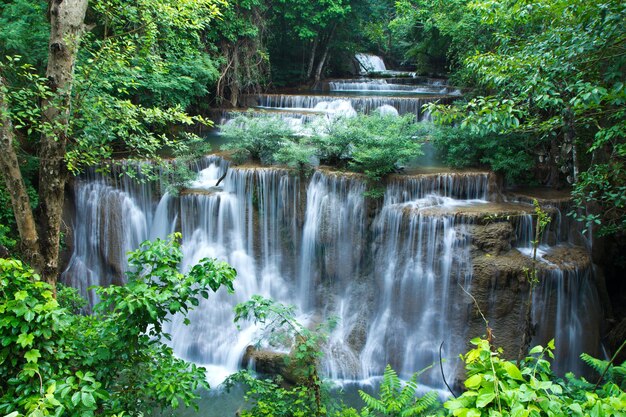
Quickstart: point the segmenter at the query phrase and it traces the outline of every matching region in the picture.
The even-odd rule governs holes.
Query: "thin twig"
[[[226,177],[228,170],[227,168],[223,175],[219,178],[215,186],[217,187],[222,181]]]
[[[442,353],[442,348],[445,342],[446,341],[442,341],[442,342],[439,349],[439,359],[440,369],[443,381],[446,386],[451,394],[454,398],[458,398],[457,397],[447,382],[445,376],[443,368]]]

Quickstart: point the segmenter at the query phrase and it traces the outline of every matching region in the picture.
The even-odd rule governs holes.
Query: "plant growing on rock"
[[[254,406],[250,411],[246,411],[245,415],[256,416],[260,415],[277,416],[322,416],[327,412],[323,390],[323,383],[318,372],[319,359],[323,356],[321,347],[335,323],[334,318],[324,322],[311,329],[296,320],[294,306],[287,306],[255,294],[249,301],[238,304],[235,308],[235,323],[244,320],[250,320],[263,326],[264,333],[270,343],[278,343],[291,349],[291,353],[285,357],[286,365],[296,378],[296,386],[291,388],[280,387],[280,377],[278,382],[270,380],[258,380],[243,371],[231,377],[229,383],[242,382],[249,386],[248,397],[254,398]]]
[[[254,117],[242,115],[235,118],[221,127],[221,133],[230,142],[222,146],[222,149],[233,151],[233,157],[237,163],[241,163],[249,159],[257,163],[270,164],[275,162],[275,155],[287,141],[289,137],[293,134],[291,129],[283,119],[274,116]]]

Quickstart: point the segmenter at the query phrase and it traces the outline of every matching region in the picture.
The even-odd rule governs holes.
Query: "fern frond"
[[[606,368],[609,364],[609,362],[604,360],[598,359],[586,353],[581,353],[580,357],[584,362],[598,373],[601,374],[605,371]]]
[[[400,414],[401,417],[413,417],[417,416],[421,414],[427,410],[433,408],[438,402],[438,395],[434,392],[430,392],[417,399],[414,405],[402,411]]]
[[[373,411],[384,414],[386,411],[384,404],[379,400],[375,398],[361,390],[359,390],[359,395],[365,404],[368,411]]]

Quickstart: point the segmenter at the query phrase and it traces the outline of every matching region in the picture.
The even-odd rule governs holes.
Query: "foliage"
[[[171,349],[159,341],[159,337],[170,337],[162,332],[163,323],[169,320],[168,315],[178,313],[185,315],[203,298],[208,298],[209,290],[216,291],[223,286],[231,290],[235,271],[228,265],[205,259],[184,274],[177,270],[182,256],[176,234],[166,241],[144,242],[141,248],[130,255],[129,262],[134,269],[128,274],[128,285],[97,289],[104,302],[95,306],[93,316],[76,315],[75,310],[83,305],[73,291],[60,288],[59,293],[62,308],[54,297],[53,289],[19,261],[0,259],[0,293],[0,326],[2,333],[0,356],[0,412],[13,415],[41,416],[50,414],[87,416],[105,413],[109,415],[123,412],[148,414],[156,407],[192,405],[198,388],[207,387],[204,369],[174,357]]]
[[[0,176],[0,246],[4,246],[12,254],[17,254],[18,248],[19,237],[11,202],[11,199],[1,175]],[[33,162],[33,158],[22,157],[23,163],[20,167],[25,180],[31,206],[34,210],[38,204],[38,198],[36,189],[32,184],[32,180],[35,175],[36,166]]]
[[[342,51],[339,33],[350,15],[352,5],[357,2],[346,0],[320,0],[312,1],[290,0],[277,0],[272,3],[272,13],[269,20],[268,39],[268,50],[272,67],[272,82],[278,85],[292,84],[296,82],[308,82],[314,76],[314,69],[324,57],[324,50],[328,51],[332,49],[339,55]]]
[[[13,0],[0,3],[0,56],[15,55],[21,55],[28,62],[40,68],[46,63],[48,50],[49,23],[46,18],[47,4],[46,0]]]
[[[379,399],[375,398],[361,390],[358,393],[366,405],[366,407],[361,414],[368,415],[390,417],[408,417],[419,416],[438,405],[438,395],[434,392],[428,393],[421,397],[416,397],[418,373],[416,373],[402,387],[402,382],[395,371],[387,364],[383,377],[383,380],[380,388]]]
[[[291,349],[291,353],[285,357],[287,365],[299,382],[296,387],[289,389],[279,388],[279,382],[259,381],[243,372],[233,380],[246,383],[250,388],[247,395],[255,401],[251,415],[266,415],[321,416],[327,412],[323,392],[323,385],[317,370],[322,353],[321,346],[327,340],[329,332],[335,324],[335,320],[331,319],[318,325],[314,329],[310,329],[296,320],[294,306],[287,306],[255,294],[249,301],[238,304],[235,308],[235,323],[246,319],[262,325],[264,333],[271,344],[284,346]]]
[[[488,340],[474,339],[471,343],[476,347],[463,356],[466,364],[467,378],[464,383],[467,390],[459,397],[448,401],[443,405],[455,416],[470,416],[474,417],[487,416],[580,416],[587,415],[620,416],[626,408],[626,394],[613,382],[606,383],[601,390],[594,392],[589,389],[578,389],[581,380],[566,382],[555,377],[551,372],[549,358],[553,358],[554,341],[550,342],[547,348],[538,346],[530,350],[530,355],[518,364],[501,358],[502,350],[493,350]]]
[[[269,83],[269,57],[265,47],[265,36],[270,3],[260,0],[233,0],[225,3],[221,10],[221,16],[207,33],[207,43],[213,44],[215,50],[213,54],[218,60],[220,73],[216,88],[218,104],[226,99],[235,108],[239,103],[239,94],[260,92],[262,87]]]
[[[74,175],[89,166],[99,165],[119,156],[148,158],[158,160],[164,152],[188,152],[191,144],[201,139],[183,130],[194,124],[211,124],[200,116],[191,116],[185,112],[195,102],[208,94],[208,87],[218,79],[218,72],[203,43],[203,36],[209,25],[218,15],[219,0],[181,1],[142,0],[130,3],[124,0],[98,0],[81,3],[89,6],[83,34],[83,24],[74,24],[78,38],[67,54],[68,70],[61,76],[62,66],[50,67],[44,77],[45,56],[41,58],[37,49],[42,44],[49,53],[57,53],[59,48],[48,48],[49,24],[36,25],[27,38],[14,41],[16,36],[25,34],[19,23],[11,22],[0,34],[0,39],[7,39],[7,53],[14,54],[0,58],[0,91],[3,103],[3,119],[15,127],[15,148],[2,150],[14,161],[18,155],[41,156],[46,163],[35,182],[45,200],[38,211],[20,210],[13,214],[26,224],[39,223],[46,234],[34,227],[22,228],[24,252],[36,268],[47,265],[44,279],[55,282],[58,259],[60,217],[63,189],[68,179],[65,167]],[[23,11],[27,20],[40,13],[34,21],[46,20],[45,2],[35,1],[31,10],[27,10],[24,0],[12,0],[0,8],[0,17],[2,21]],[[5,181],[16,181],[20,195],[27,186],[16,176]],[[55,165],[55,175],[42,174],[51,169],[45,165]],[[70,14],[52,13],[62,21]],[[56,78],[60,79],[62,88],[56,88]]]
[[[528,173],[534,165],[534,160],[528,149],[532,140],[526,135],[510,135],[486,134],[474,133],[462,128],[450,126],[440,126],[433,131],[431,136],[434,145],[441,154],[442,158],[446,165],[463,168],[470,167],[486,166],[502,175],[510,182],[529,180]]]
[[[312,144],[307,143],[306,138],[298,137],[294,137],[288,141],[276,152],[275,157],[276,162],[283,164],[296,169],[301,173],[305,173],[310,170],[313,164],[314,156],[316,152],[316,148]]]
[[[626,93],[623,69],[626,58],[623,54],[626,6],[620,1],[561,1],[511,2],[476,1],[469,3],[467,9],[480,23],[480,28],[492,34],[491,41],[468,53],[463,60],[464,67],[479,88],[474,97],[450,107],[430,105],[439,122],[459,124],[463,128],[479,134],[498,133],[502,134],[525,133],[537,138],[536,148],[547,145],[543,153],[551,166],[550,185],[557,185],[565,179],[574,184],[581,180],[580,192],[601,191],[595,195],[610,202],[619,203],[619,193],[610,191],[602,197],[602,183],[597,183],[593,165],[611,160],[621,165],[624,157],[624,129]],[[591,214],[607,225],[606,231],[615,232],[621,230],[626,211],[614,210],[607,219],[598,210]],[[590,168],[589,174],[577,176]]]
[[[284,383],[280,377],[272,379],[260,379],[248,371],[244,370],[230,376],[226,382],[226,386],[230,388],[236,383],[240,383],[246,386],[247,388],[244,400],[253,406],[249,409],[242,410],[240,415],[243,417],[308,417],[318,415],[318,411],[315,401],[315,397],[311,393],[309,387],[301,385],[291,386]],[[324,409],[319,411],[323,413]]]
[[[301,130],[307,134],[297,135],[285,122],[275,117],[255,117],[239,116],[222,127],[222,132],[231,142],[223,147],[235,151],[234,156],[239,163],[247,158],[264,163],[279,162],[302,169],[309,165],[315,156],[322,164],[343,168],[347,167],[356,172],[362,172],[373,184],[398,169],[399,165],[421,154],[421,144],[418,140],[418,136],[424,135],[424,127],[415,123],[411,115],[400,117],[373,114],[354,117],[330,117],[310,123]]]
[[[600,236],[619,233],[623,234],[626,230],[626,182],[626,166],[622,160],[613,160],[606,163],[593,165],[586,171],[582,173],[572,192],[573,200],[576,205],[577,209],[569,214],[584,222],[588,226],[599,226],[598,232]],[[591,207],[592,211],[586,208]]]
[[[422,155],[421,148],[421,143],[417,141],[417,134],[421,127],[416,125],[411,114],[400,117],[380,115],[360,116],[349,123],[349,128],[353,129],[353,135],[359,138],[353,144],[353,149],[349,166],[356,171],[365,173],[369,180],[376,181],[393,172],[402,164],[413,158]]]
[[[267,164],[273,163],[276,154],[286,140],[287,137],[292,135],[292,131],[283,119],[273,116],[263,117],[259,117],[241,115],[221,127],[221,134],[230,141],[221,148],[227,150],[232,150],[235,161],[242,162],[249,158],[256,162]]]

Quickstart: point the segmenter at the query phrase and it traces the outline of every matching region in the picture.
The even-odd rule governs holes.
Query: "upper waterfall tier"
[[[232,119],[238,116],[255,117],[260,117],[275,116],[285,120],[294,125],[302,125],[314,121],[316,117],[323,116],[327,114],[325,111],[321,111],[300,109],[293,111],[282,109],[276,109],[268,108],[266,109],[226,109],[220,112],[218,123],[223,124]]]
[[[427,79],[379,79],[361,78],[359,79],[345,79],[327,80],[318,84],[316,87],[322,91],[339,92],[343,91],[348,92],[359,92],[388,93],[394,95],[414,94],[435,95],[461,95],[461,91],[457,88],[446,86],[445,80]]]
[[[338,104],[346,103],[355,111],[368,114],[383,106],[390,106],[396,109],[399,114],[415,114],[420,121],[425,115],[422,105],[432,102],[448,102],[450,98],[439,96],[426,96],[402,97],[383,95],[379,96],[349,95],[345,94],[337,95],[306,95],[284,94],[261,94],[248,96],[246,104],[251,107],[272,108],[276,109],[304,111],[309,110],[325,112],[334,110]]]
[[[381,57],[372,54],[364,53],[358,53],[354,55],[359,67],[359,72],[365,74],[371,72],[382,72],[387,70],[386,66],[384,62]]]

